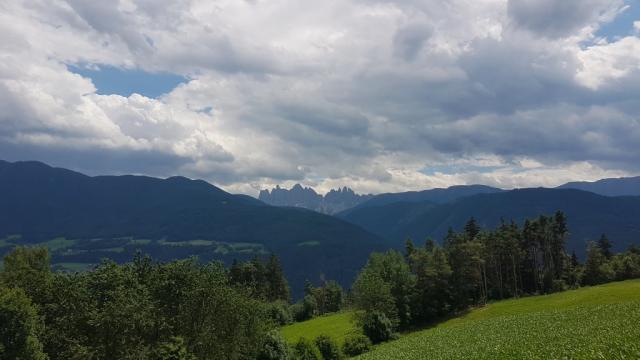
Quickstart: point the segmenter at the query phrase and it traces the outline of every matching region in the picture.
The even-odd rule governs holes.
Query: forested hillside
[[[380,238],[345,221],[304,209],[272,207],[247,196],[230,194],[203,181],[174,177],[167,180],[138,176],[107,176],[91,177],[67,170],[53,168],[38,162],[1,163],[0,168],[0,253],[5,253],[17,244],[43,244],[52,250],[54,264],[73,269],[98,263],[102,257],[127,262],[138,249],[160,260],[170,260],[196,255],[203,261],[219,259],[229,264],[234,259],[249,259],[255,256],[265,256],[273,252],[283,258],[283,266],[295,292],[300,295],[305,279],[316,281],[322,274],[345,285],[350,283],[370,252],[385,249]]]
[[[560,209],[566,214],[571,231],[566,242],[568,251],[575,251],[579,256],[584,257],[587,241],[596,240],[605,232],[612,240],[616,251],[622,251],[630,245],[640,243],[640,197],[607,197],[584,191],[536,188],[532,188],[469,196],[446,204],[436,205],[429,203],[394,203],[382,206],[356,209],[346,214],[343,218],[386,238],[397,247],[408,237],[419,242],[429,237],[441,242],[449,228],[461,229],[469,218],[474,217],[479,224],[485,227],[495,227],[503,220],[508,222],[512,220],[520,224],[526,219],[534,217],[541,213],[552,213]]]

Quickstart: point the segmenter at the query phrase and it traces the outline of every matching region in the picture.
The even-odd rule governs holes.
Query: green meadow
[[[350,334],[360,332],[352,321],[352,312],[342,312],[340,313],[318,317],[307,321],[296,323],[284,327],[280,330],[283,336],[289,343],[295,343],[299,338],[303,337],[312,340],[321,335],[328,335],[332,337],[340,343],[342,343],[345,337]]]
[[[550,295],[538,296],[495,302],[418,331],[402,334],[399,339],[378,345],[372,351],[357,358],[362,360],[415,359],[626,359],[640,359],[640,279],[578,289]],[[302,337],[313,338],[324,333],[340,340],[347,334],[359,331],[351,320],[351,313],[342,313],[334,315],[321,317],[282,328],[282,335],[291,343]]]

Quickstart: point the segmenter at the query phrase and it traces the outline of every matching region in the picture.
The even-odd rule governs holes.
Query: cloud
[[[611,12],[620,8],[624,3],[620,0],[565,0],[561,1],[551,0],[508,0],[508,14],[516,26],[524,28],[543,36],[551,38],[566,37],[576,34],[580,30],[588,26],[596,27],[599,20],[605,20]]]
[[[139,173],[160,176],[181,175],[203,178],[231,190],[254,194],[262,187],[300,182],[326,190],[333,186],[349,185],[362,192],[395,191],[478,182],[509,187],[540,185],[640,173],[635,156],[639,147],[640,37],[631,35],[609,42],[594,35],[601,23],[614,21],[622,2],[598,0],[574,1],[485,0],[419,1],[327,1],[303,4],[292,0],[256,1],[165,1],[131,0],[99,4],[73,0],[61,1],[32,0],[0,4],[0,154],[7,160],[38,159],[92,173]],[[125,96],[100,93],[91,79],[69,71],[70,66],[109,67],[135,72],[175,74],[189,80],[156,99],[136,94]]]

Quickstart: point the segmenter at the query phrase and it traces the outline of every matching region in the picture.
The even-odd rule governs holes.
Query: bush
[[[314,317],[317,313],[317,303],[314,297],[310,295],[304,297],[302,302],[292,305],[290,309],[293,319],[297,322],[308,320]]]
[[[269,313],[269,317],[277,324],[281,326],[289,324],[293,322],[293,319],[290,307],[284,302],[280,301],[276,302],[270,304],[268,309]]]
[[[351,335],[345,338],[345,341],[343,347],[343,352],[350,357],[359,355],[363,353],[368,352],[371,348],[372,344],[368,337],[363,335],[357,334],[355,335]]]
[[[168,342],[161,343],[156,351],[155,358],[163,360],[196,360],[196,357],[188,351],[187,347],[183,338],[181,337],[171,337]]]
[[[321,354],[324,360],[340,360],[344,358],[344,356],[340,348],[333,338],[328,336],[322,335],[315,338],[315,343]]]
[[[289,350],[288,346],[286,342],[282,337],[279,332],[274,330],[268,333],[263,343],[262,349],[260,351],[257,358],[259,360],[289,360]]]
[[[391,322],[384,314],[380,312],[375,311],[366,314],[363,320],[363,331],[366,336],[370,339],[372,343],[376,344],[391,339],[393,332],[393,327]]]
[[[313,342],[305,338],[300,338],[294,347],[293,351],[294,359],[299,360],[322,360],[322,356],[318,349]]]

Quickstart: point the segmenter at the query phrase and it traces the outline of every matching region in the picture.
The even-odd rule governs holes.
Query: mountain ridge
[[[344,214],[344,219],[380,235],[399,248],[408,236],[419,243],[430,236],[438,241],[442,240],[449,227],[460,230],[471,216],[483,227],[492,228],[498,225],[502,219],[509,221],[513,220],[521,224],[525,219],[537,217],[542,214],[551,214],[558,210],[564,211],[568,218],[570,233],[567,245],[568,250],[583,256],[588,241],[595,241],[602,233],[606,233],[613,242],[615,250],[623,250],[631,244],[640,244],[640,197],[632,196],[609,197],[581,190],[570,189],[527,188],[494,193],[478,194],[461,198],[445,204],[428,204],[417,213],[410,216],[403,216],[403,211],[407,212],[409,207],[417,208],[417,204],[398,203],[360,209]],[[378,227],[379,218],[384,218],[385,214],[401,214],[397,219],[390,215],[396,223],[392,230],[384,232]]]
[[[591,182],[583,181],[570,182],[559,186],[558,189],[575,189],[587,191],[606,196],[640,196],[640,176],[634,177],[606,178]]]
[[[312,187],[304,187],[300,184],[296,184],[290,189],[281,188],[278,184],[275,188],[268,190],[261,190],[258,199],[270,205],[300,207],[331,215],[355,206],[371,198],[373,195],[356,194],[353,190],[347,187],[332,189],[325,195],[318,194]]]
[[[2,162],[0,166],[0,246],[0,255],[5,254],[13,245],[49,244],[56,239],[56,247],[64,246],[53,252],[52,257],[55,263],[98,262],[103,256],[119,261],[129,261],[137,249],[163,261],[197,255],[204,261],[221,260],[229,263],[233,258],[243,259],[275,253],[280,257],[285,271],[295,293],[300,294],[304,280],[316,281],[322,276],[339,281],[344,286],[348,286],[371,252],[386,249],[383,239],[343,220],[304,209],[270,206],[247,196],[230,194],[204,181],[177,177],[162,179],[133,175],[92,177],[66,169],[54,168],[40,162]]]

